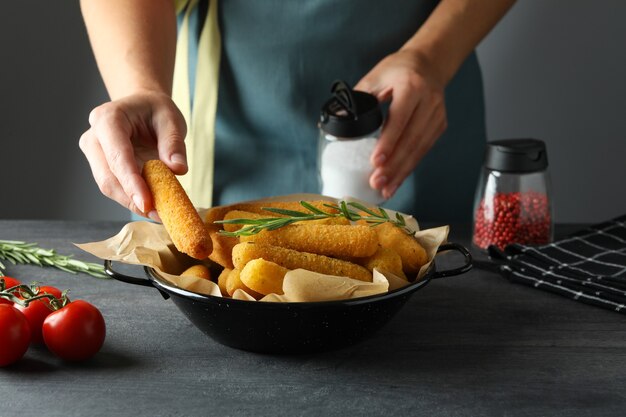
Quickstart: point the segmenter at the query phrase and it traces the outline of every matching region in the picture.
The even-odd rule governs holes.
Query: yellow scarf
[[[184,19],[178,33],[172,98],[184,115],[187,126],[187,136],[185,140],[189,172],[185,175],[178,178],[196,207],[212,207],[214,161],[215,123],[218,94],[218,84],[221,41],[217,13],[218,0],[209,0],[208,13],[199,37],[193,109],[192,112],[189,85],[189,61],[188,57],[189,33],[189,17],[192,10],[198,6],[198,0],[175,0],[177,14],[185,11]]]

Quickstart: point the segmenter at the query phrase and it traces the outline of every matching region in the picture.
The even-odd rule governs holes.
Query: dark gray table
[[[66,364],[52,357],[44,348],[31,348],[19,363],[0,370],[1,416],[173,416],[238,415],[265,416],[428,415],[473,416],[486,415],[533,416],[626,415],[626,318],[622,315],[577,303],[548,293],[509,283],[497,275],[477,270],[461,276],[434,281],[416,294],[394,320],[370,339],[347,349],[320,354],[288,357],[254,354],[225,347],[212,341],[190,324],[171,302],[163,300],[156,290],[29,266],[10,267],[9,273],[24,281],[37,280],[71,290],[72,297],[88,300],[100,308],[107,322],[107,339],[99,355],[84,364]],[[105,239],[119,231],[121,223],[22,221],[0,221],[0,239],[27,240],[87,260],[93,260],[70,243]],[[469,229],[453,228],[450,239],[469,246]],[[452,255],[438,260],[439,268],[452,267],[459,259]]]

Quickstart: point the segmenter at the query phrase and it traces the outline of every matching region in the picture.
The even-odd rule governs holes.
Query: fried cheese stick
[[[226,286],[230,272],[234,269],[230,268],[224,268],[219,275],[217,280],[218,286],[223,296],[227,296],[228,295],[227,286]]]
[[[265,207],[277,208],[305,212],[309,212],[298,201],[286,202],[275,201],[275,202],[241,203],[214,207],[208,210],[204,220],[207,225],[214,225],[214,222],[218,220],[223,220],[226,215],[229,211],[236,210],[254,213],[262,215],[262,217],[283,217],[276,213],[270,212],[262,209]],[[336,213],[337,211],[329,208],[324,205],[333,202],[321,200],[315,201],[308,201],[308,203],[315,207],[327,212],[332,212]],[[221,227],[218,223],[216,226]]]
[[[182,276],[187,276],[205,279],[207,280],[211,280],[210,270],[204,265],[197,264],[199,265],[194,265],[188,268],[179,275]]]
[[[428,259],[426,252],[416,239],[398,227],[390,223],[383,223],[372,228],[378,235],[380,245],[393,250],[399,254],[401,259],[404,273],[408,276],[414,276],[423,265],[427,263]]]
[[[365,267],[366,268],[371,271],[375,268],[382,272],[389,272],[395,275],[407,279],[403,271],[402,260],[399,254],[392,249],[380,246],[379,246],[377,251],[373,255],[363,258],[355,259],[354,262]]]
[[[300,251],[344,259],[356,257],[365,257],[373,255],[378,250],[378,236],[370,226],[350,225],[309,224],[303,221],[301,224],[282,227],[274,230],[264,230],[254,235],[240,237],[240,242],[254,242],[283,247]]]
[[[321,255],[303,252],[271,245],[249,242],[243,242],[236,245],[233,249],[233,263],[235,267],[241,269],[251,260],[261,258],[274,263],[291,270],[300,268],[328,275],[344,276],[363,281],[372,282],[372,274],[366,268],[347,261],[336,259]]]
[[[276,213],[271,213],[274,215],[262,214],[240,210],[231,210],[224,216],[223,220],[244,219],[257,219],[279,217]],[[350,221],[344,217],[329,217],[320,219],[303,221],[294,223],[295,225],[304,224],[345,225],[350,225]],[[223,224],[223,230],[230,232],[235,232],[246,225],[241,224]]]
[[[225,236],[219,233],[225,225],[213,222],[223,220],[228,213],[235,210],[247,213],[252,213],[261,217],[280,217],[280,215],[275,213],[269,212],[262,209],[264,207],[270,207],[302,211],[307,211],[298,201],[292,202],[270,202],[248,203],[238,203],[230,205],[218,206],[209,209],[205,215],[205,224],[212,243],[213,250],[209,256],[209,259],[226,268],[233,269],[232,258],[232,247],[240,241],[237,238]],[[331,212],[334,211],[323,205],[330,202],[322,200],[308,202],[318,208]],[[230,225],[229,228],[242,227],[239,225]],[[247,215],[244,218],[254,218]],[[345,222],[345,220],[336,220],[339,222]]]
[[[273,293],[278,294],[283,294],[283,281],[286,274],[289,270],[275,263],[259,258],[247,262],[240,272],[240,280],[249,288],[258,293],[265,295]]]
[[[212,251],[212,243],[207,233],[204,223],[177,179],[167,166],[161,160],[150,160],[145,163],[142,174],[153,196],[155,207],[165,227],[177,249],[197,259],[206,259]]]
[[[227,212],[223,219],[223,220],[244,219],[256,219],[278,217],[273,215],[266,215],[253,212],[246,211],[240,210],[232,210]],[[240,224],[223,224],[223,230],[230,232],[235,232],[246,225]]]
[[[234,269],[232,262],[232,249],[239,241],[239,239],[235,237],[226,236],[219,233],[220,229],[207,226],[208,233],[211,240],[213,249],[208,258],[224,268]]]
[[[237,289],[241,289],[257,300],[263,297],[262,295],[251,289],[244,284],[240,278],[241,271],[238,269],[233,269],[227,275],[225,284],[226,290],[229,296],[232,296]]]

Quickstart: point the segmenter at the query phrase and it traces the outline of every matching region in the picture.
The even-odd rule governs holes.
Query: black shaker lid
[[[489,169],[505,172],[529,172],[542,171],[546,169],[548,165],[546,146],[543,141],[535,139],[508,139],[488,142],[487,145],[485,161],[485,167]]]
[[[359,137],[375,131],[381,126],[383,119],[382,112],[376,97],[368,93],[352,90],[344,81],[335,81],[331,89],[333,96],[322,106],[319,127],[326,132],[334,136],[343,137]]]

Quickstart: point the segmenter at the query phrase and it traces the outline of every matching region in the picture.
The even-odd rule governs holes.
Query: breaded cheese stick
[[[208,210],[205,216],[205,226],[210,238],[212,242],[212,251],[208,258],[225,268],[231,269],[235,268],[232,264],[232,247],[239,242],[238,238],[223,235],[219,232],[222,230],[222,225],[214,223],[215,220],[221,220],[228,211],[221,209],[226,206],[218,206]]]
[[[271,207],[304,212],[308,212],[298,201],[288,202],[282,202],[276,201],[274,202],[242,203],[231,204],[233,205],[217,206],[209,209],[205,215],[205,219],[204,220],[207,225],[215,225],[214,221],[223,220],[228,211],[236,210],[250,212],[262,215],[265,217],[283,217],[279,214],[263,210],[264,207]],[[332,202],[321,200],[316,201],[308,201],[308,203],[326,212],[338,212],[329,208],[324,205]]]
[[[223,219],[223,220],[244,219],[256,219],[278,217],[274,215],[267,215],[241,210],[232,210],[227,212]],[[223,224],[223,230],[230,232],[234,232],[245,226],[241,224]]]
[[[211,280],[211,276],[210,271],[205,265],[197,264],[199,265],[194,265],[188,268],[179,275],[183,276],[187,276],[205,279],[207,280]]]
[[[240,242],[254,242],[283,247],[299,251],[345,259],[356,257],[365,257],[373,255],[378,250],[378,237],[375,231],[368,226],[309,224],[304,222],[297,225],[291,225],[272,230],[266,230],[254,235],[240,237]]]
[[[298,222],[294,223],[295,225],[306,224],[312,224],[335,225],[351,225],[351,221],[343,217],[330,217],[328,218],[320,219]]]
[[[253,203],[251,208],[245,210],[250,211],[255,211],[261,214],[267,214],[271,216],[282,216],[278,214],[269,211],[263,210],[264,207],[278,208],[283,209],[304,212],[309,212],[306,208],[301,205],[299,201],[274,201],[272,202],[267,202]],[[306,201],[311,205],[326,212],[333,213],[337,213],[338,211],[325,206],[325,204],[333,203],[331,201],[319,200],[313,201]]]
[[[229,212],[236,210],[240,212],[253,213],[261,217],[280,217],[280,215],[275,213],[269,212],[262,209],[264,207],[273,207],[287,209],[304,211],[306,209],[298,202],[261,202],[257,203],[238,203],[230,205],[218,206],[209,209],[205,215],[205,219],[206,227],[212,242],[213,250],[208,258],[222,266],[231,269],[235,267],[232,264],[232,247],[239,242],[237,238],[221,235],[219,232],[224,229],[222,224],[214,222],[224,219]],[[332,210],[324,206],[329,201],[319,200],[308,202],[314,206],[325,210],[331,212]],[[226,229],[234,229],[242,226],[236,225],[229,225]],[[346,223],[345,219],[337,218],[336,222]],[[246,218],[255,218],[247,214],[246,214]]]
[[[217,282],[221,292],[223,296],[227,296],[228,295],[227,286],[226,286],[230,272],[232,271],[232,268],[224,268],[218,277]]]
[[[244,219],[258,219],[279,217],[279,215],[272,213],[274,215],[266,214],[262,214],[241,210],[231,210],[224,216],[223,220]],[[307,224],[317,224],[326,225],[324,224],[333,225],[331,224],[340,225],[350,225],[350,221],[344,217],[330,217],[326,218],[309,220],[294,223],[294,225]],[[240,224],[229,224],[227,223],[222,225],[224,230],[230,232],[235,232],[246,225]]]
[[[240,276],[241,271],[238,269],[232,269],[227,276],[225,284],[226,289],[229,296],[232,296],[237,289],[241,289],[257,300],[263,297],[262,295],[253,290],[248,287],[241,281]]]
[[[249,261],[241,270],[240,275],[241,281],[249,288],[261,294],[265,295],[273,293],[278,294],[283,294],[282,286],[285,275],[289,270],[275,263],[260,258]]]
[[[416,239],[398,227],[390,223],[383,223],[374,227],[373,230],[377,233],[379,240],[381,246],[392,249],[398,253],[402,260],[403,270],[407,276],[414,276],[419,270],[428,260],[426,252]]]
[[[373,255],[368,257],[355,259],[354,262],[365,267],[366,268],[371,271],[375,268],[382,272],[389,272],[395,275],[406,279],[403,269],[402,260],[399,254],[392,249],[380,246],[379,246],[377,251]]]
[[[197,259],[206,259],[212,251],[212,243],[207,233],[204,223],[177,179],[167,166],[161,160],[150,160],[145,163],[142,174],[153,196],[155,207],[165,227],[177,249]]]
[[[239,239],[235,237],[226,236],[219,233],[219,229],[207,227],[208,233],[212,242],[212,246],[213,250],[209,256],[209,259],[225,268],[233,269],[234,267],[232,263],[232,249],[239,241]]]
[[[243,242],[236,245],[233,249],[233,263],[235,267],[241,269],[249,262],[254,259],[262,258],[268,261],[273,262],[285,268],[292,270],[300,268],[328,275],[343,276],[363,281],[372,282],[372,274],[366,268],[347,261],[336,259],[321,255],[303,252],[271,245],[249,242]]]

